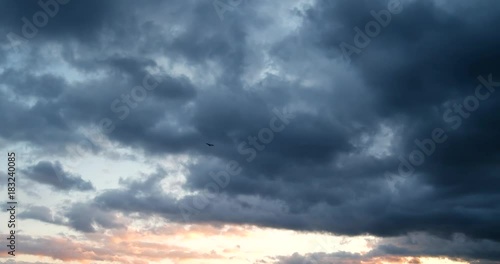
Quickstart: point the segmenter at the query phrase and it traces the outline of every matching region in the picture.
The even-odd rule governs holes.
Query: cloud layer
[[[177,223],[218,223],[249,224],[302,231],[322,231],[351,236],[366,234],[395,239],[415,232],[430,236],[421,240],[422,247],[409,249],[399,242],[373,249],[377,257],[447,256],[475,260],[499,260],[500,226],[499,125],[500,98],[496,90],[500,85],[500,38],[496,31],[499,20],[500,4],[496,1],[347,1],[296,1],[288,3],[270,3],[266,1],[245,1],[226,10],[222,21],[211,1],[149,1],[139,4],[133,1],[73,1],[63,4],[53,1],[59,10],[44,26],[35,26],[37,33],[28,38],[26,20],[33,24],[33,15],[45,9],[34,2],[4,1],[0,5],[1,34],[14,33],[26,40],[13,52],[12,41],[5,37],[1,42],[0,112],[0,123],[9,125],[0,130],[1,143],[8,142],[28,144],[39,153],[54,153],[55,160],[40,159],[23,170],[28,179],[61,191],[84,191],[92,193],[87,199],[60,209],[55,220],[45,207],[32,207],[23,217],[68,226],[82,232],[94,232],[98,229],[120,229],[125,227],[115,218],[116,214],[135,214],[156,215]],[[97,190],[91,175],[70,172],[57,160],[86,154],[109,160],[110,144],[132,149],[147,159],[170,157],[189,157],[177,165],[185,170],[181,195],[170,192],[165,182],[174,178],[174,173],[159,163],[156,172],[120,181],[120,187]],[[458,233],[470,239],[466,248],[454,245],[436,252],[433,238],[451,242]],[[357,50],[347,55],[341,43],[346,43]],[[295,257],[282,259],[280,263],[297,263]],[[367,32],[371,25],[378,25],[377,34]],[[364,256],[329,256],[357,260]],[[391,5],[398,5],[398,12],[389,12]]]

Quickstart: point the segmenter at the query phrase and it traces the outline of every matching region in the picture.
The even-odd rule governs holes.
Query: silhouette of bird
[[[206,144],[211,147],[215,145],[208,143],[207,143]]]

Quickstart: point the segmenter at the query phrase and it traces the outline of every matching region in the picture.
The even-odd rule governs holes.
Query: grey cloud
[[[56,189],[63,190],[70,190],[89,191],[94,189],[94,187],[90,181],[86,181],[82,179],[80,175],[74,175],[64,170],[59,162],[52,163],[47,161],[40,161],[35,165],[28,168],[25,172],[26,176],[30,179],[37,182],[44,184],[49,185]]]
[[[496,1],[403,1],[403,9],[360,54],[354,54],[350,65],[342,64],[341,42],[353,42],[356,33],[353,27],[362,27],[374,19],[370,11],[387,8],[387,1],[316,1],[300,10],[286,5],[289,25],[276,16],[279,5],[261,1],[246,1],[221,23],[210,1],[150,1],[140,6],[133,1],[84,4],[74,0],[30,42],[25,71],[7,67],[3,73],[0,106],[1,122],[11,124],[0,132],[5,141],[28,142],[43,150],[58,150],[58,155],[65,155],[65,146],[79,141],[84,137],[76,131],[94,126],[103,118],[110,118],[116,127],[112,133],[104,135],[111,141],[141,150],[148,156],[185,154],[196,159],[195,164],[181,164],[187,168],[185,190],[201,191],[211,179],[208,172],[221,170],[231,160],[237,160],[243,169],[204,209],[191,217],[194,222],[246,223],[299,230],[324,231],[346,235],[370,234],[386,237],[400,236],[412,232],[425,232],[449,240],[454,233],[463,233],[472,239],[500,241],[498,199],[498,126],[499,97],[495,92],[454,130],[442,115],[456,103],[462,103],[480,83],[476,77],[492,74],[494,82],[500,80],[499,37],[495,31],[500,7]],[[174,221],[184,221],[178,205],[192,202],[197,196],[171,197],[159,189],[152,190],[169,172],[159,171],[144,181],[123,180],[121,188],[102,191],[87,205],[129,213],[136,212],[161,215]],[[397,173],[400,156],[407,157],[415,148],[415,139],[429,138],[435,127],[443,128],[448,138],[412,175],[389,188],[385,172]],[[250,148],[249,138],[268,125],[274,108],[291,110],[297,117],[250,161],[237,150],[242,141]],[[122,121],[109,105],[136,86],[149,71],[155,72],[161,84]],[[46,48],[57,41],[61,61],[84,75],[83,80],[73,81],[43,72],[43,67],[49,60]],[[37,6],[22,3],[2,3],[16,12],[1,17],[4,32],[20,27],[19,17],[36,12]],[[42,173],[38,181],[63,189],[92,189],[74,174],[63,184]],[[74,227],[85,232],[92,231],[92,222],[109,228],[115,225],[74,212],[70,213]],[[51,164],[42,163],[30,168],[44,173]],[[467,251],[462,257],[496,259]],[[168,63],[180,66],[171,72],[164,68]],[[423,248],[418,254],[434,254],[431,248]],[[28,97],[37,99],[31,104],[19,104]],[[281,36],[282,31],[296,24],[296,28]],[[203,144],[211,141],[217,146],[209,149]],[[92,154],[101,155],[100,146],[96,146]],[[7,62],[14,57],[5,54]]]
[[[32,219],[47,223],[68,227],[81,232],[89,233],[96,232],[97,230],[102,228],[107,229],[120,229],[125,227],[124,224],[120,223],[115,212],[112,212],[104,210],[95,204],[91,203],[75,203],[62,209],[57,207],[53,210],[45,206],[40,206],[32,205],[20,213],[19,214],[19,218],[24,219]]]
[[[35,76],[31,73],[28,73],[13,69],[6,69],[1,75],[2,80],[2,84],[17,88],[15,93],[20,96],[34,96],[40,99],[51,99],[55,98],[60,95],[66,85],[65,80],[62,78],[47,74],[40,76]]]
[[[54,215],[53,211],[49,208],[44,206],[30,206],[25,210],[18,215],[20,218],[25,219],[31,219],[38,220],[43,222],[61,225],[65,223],[64,222],[63,218],[57,215]]]
[[[470,263],[490,264],[498,262],[499,257],[497,249],[500,243],[491,241],[470,239],[462,234],[455,234],[451,240],[443,239],[421,233],[414,233],[409,235],[395,238],[383,239],[377,242],[372,250],[362,254],[357,253],[341,252],[329,253],[319,252],[302,255],[296,253],[290,256],[282,256],[276,257],[276,264],[315,263],[319,264],[328,263],[377,263],[385,258],[390,259],[396,257],[406,258],[409,257],[445,257],[459,261],[466,261]],[[418,259],[414,259],[413,263],[419,263]]]
[[[79,203],[75,203],[66,211],[64,215],[68,220],[68,225],[73,228],[79,231],[86,232],[94,232],[97,230],[96,227],[107,229],[116,228],[124,228],[124,225],[120,223],[114,213],[105,211],[96,206],[92,204]]]

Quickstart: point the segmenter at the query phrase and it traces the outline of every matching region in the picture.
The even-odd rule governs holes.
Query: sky
[[[15,153],[15,229],[7,226],[12,213],[4,209],[0,212],[1,263],[74,263],[97,264],[122,263],[210,264],[214,263],[259,264],[365,264],[500,263],[500,142],[499,138],[500,86],[500,2],[493,0],[291,0],[283,1],[245,0],[54,0],[26,1],[0,1],[0,183],[2,208],[8,208],[8,153]],[[15,252],[7,247],[11,232],[15,230]]]

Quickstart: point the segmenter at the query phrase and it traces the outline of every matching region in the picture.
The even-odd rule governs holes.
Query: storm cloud
[[[33,38],[29,38],[19,53],[12,53],[9,40],[3,39],[0,105],[0,122],[10,125],[0,130],[1,142],[28,143],[39,151],[50,151],[56,157],[72,156],[68,146],[89,142],[86,149],[95,157],[103,157],[110,143],[130,148],[146,157],[189,157],[177,165],[183,169],[182,194],[170,192],[164,185],[175,173],[161,167],[136,179],[121,179],[119,188],[107,188],[94,193],[88,200],[64,208],[61,213],[68,219],[67,225],[79,231],[90,233],[100,228],[122,228],[114,214],[135,214],[157,215],[174,222],[249,224],[302,231],[318,231],[351,236],[367,234],[397,240],[414,233],[425,234],[418,249],[395,245],[380,245],[366,256],[347,254],[323,256],[325,260],[352,263],[373,257],[446,256],[471,260],[499,261],[500,225],[500,181],[499,96],[497,90],[500,85],[500,36],[496,30],[500,20],[500,4],[496,1],[378,0],[298,1],[294,4],[246,1],[227,10],[222,21],[211,1],[146,1],[140,4],[133,1],[73,1],[59,7],[58,13]],[[95,183],[83,179],[92,176],[69,173],[56,161],[43,160],[29,166],[25,173],[30,180],[61,190],[94,191]],[[43,7],[23,1],[4,1],[1,32],[22,35],[23,16],[29,18]],[[46,222],[54,221],[42,207],[34,207],[24,216]],[[150,77],[158,84],[140,96],[137,89]],[[279,263],[302,263],[304,255],[278,258]],[[227,164],[238,164],[242,171],[233,174],[221,172],[227,169]],[[463,235],[470,245],[452,244],[457,234]],[[347,43],[360,52],[346,53],[341,43]],[[450,245],[440,251],[433,248],[437,240]],[[378,34],[366,33],[369,24],[379,26]],[[228,184],[220,184],[214,176],[227,175]],[[287,10],[284,14],[273,15],[274,10]],[[393,5],[398,5],[398,12],[388,12]],[[359,41],[370,44],[361,48],[356,46]],[[215,147],[208,149],[204,142],[214,143]],[[283,119],[287,112],[293,119]]]

